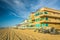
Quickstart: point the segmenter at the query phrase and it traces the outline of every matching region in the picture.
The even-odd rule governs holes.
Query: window
[[[36,16],[43,14],[42,12],[36,12],[35,15]]]
[[[48,20],[48,17],[43,17],[41,18],[39,19],[41,20]]]
[[[48,17],[46,17],[46,20],[48,20]]]
[[[40,12],[40,15],[44,13]]]
[[[37,22],[40,21],[40,18],[38,18],[34,20]]]
[[[40,27],[40,24],[36,24],[36,27]]]
[[[42,27],[48,26],[48,23],[42,23]]]
[[[30,27],[33,27],[35,25],[30,25]]]
[[[46,26],[48,26],[48,23],[46,23]]]
[[[39,14],[38,11],[35,15],[36,16],[40,15]]]
[[[47,10],[46,12],[45,10],[44,14],[48,14]]]
[[[42,27],[46,26],[44,25],[46,24],[42,23]]]
[[[44,17],[42,17],[41,20],[44,20]]]

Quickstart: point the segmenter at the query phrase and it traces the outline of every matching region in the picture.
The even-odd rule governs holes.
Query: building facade
[[[34,27],[35,24],[32,24],[35,22],[34,13],[35,12],[32,12],[29,17],[29,23],[30,27]]]
[[[36,28],[43,27],[51,27],[60,28],[60,11],[58,10],[56,10],[48,8],[44,8],[40,9],[35,12],[31,13],[30,18],[32,26],[33,24],[34,26],[32,27],[38,27]]]

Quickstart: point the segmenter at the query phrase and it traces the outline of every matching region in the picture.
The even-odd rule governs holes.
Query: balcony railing
[[[40,23],[56,23],[60,24],[60,21],[56,21],[52,20],[53,21],[46,20],[48,21],[44,20],[41,20]]]
[[[48,14],[43,14],[39,16],[42,17],[47,17],[45,16],[49,17],[58,18],[60,18],[60,15],[56,15]]]

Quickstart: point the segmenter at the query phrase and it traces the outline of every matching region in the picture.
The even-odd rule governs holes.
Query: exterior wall
[[[37,17],[36,15],[36,18],[44,16],[52,17],[56,18],[60,18],[60,13],[57,13],[45,11],[41,12],[40,10],[40,12],[36,12],[35,14],[40,13]]]
[[[60,24],[48,24],[48,27],[53,27],[57,29],[60,29]]]
[[[45,18],[39,21],[42,22],[40,21],[45,22],[49,22],[60,23],[60,19],[56,18],[52,18],[46,17],[48,18],[44,17]],[[41,19],[41,18],[40,17],[40,19]]]
[[[37,23],[36,22],[35,27],[39,28],[40,27],[44,27],[42,28],[47,27],[53,27],[57,29],[60,29],[60,24],[51,24],[45,23],[39,24],[41,23]]]
[[[34,12],[32,13],[31,14],[29,18],[29,25],[30,27],[34,27],[35,24],[33,24],[35,21]]]
[[[31,13],[30,18],[32,20],[34,20],[34,13]]]
[[[60,13],[60,10],[57,10],[49,8],[43,7],[45,8],[41,8],[41,11],[48,11],[53,12]]]
[[[41,13],[42,11],[44,16],[45,15],[53,17],[59,17],[60,19],[60,11],[58,10],[56,10],[48,8],[42,8],[40,11]],[[49,14],[46,14],[43,12],[47,12]]]
[[[31,20],[32,24],[33,25],[35,26],[33,27],[51,27],[60,28],[60,24],[56,24],[56,23],[60,23],[60,11],[53,10],[53,9],[44,8],[42,9],[37,11],[33,14],[30,15]],[[43,23],[45,22],[51,22],[49,23]],[[53,22],[53,24],[49,24],[52,22]]]
[[[47,11],[48,14],[42,14],[44,15],[53,17],[60,18],[60,13],[49,12]]]

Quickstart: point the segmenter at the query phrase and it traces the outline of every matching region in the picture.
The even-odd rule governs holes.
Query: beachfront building
[[[42,8],[40,9],[35,12],[31,13],[30,17],[31,25],[32,23],[33,27],[38,27],[36,28],[43,27],[51,27],[60,28],[60,11],[58,10],[56,10],[48,8]]]

